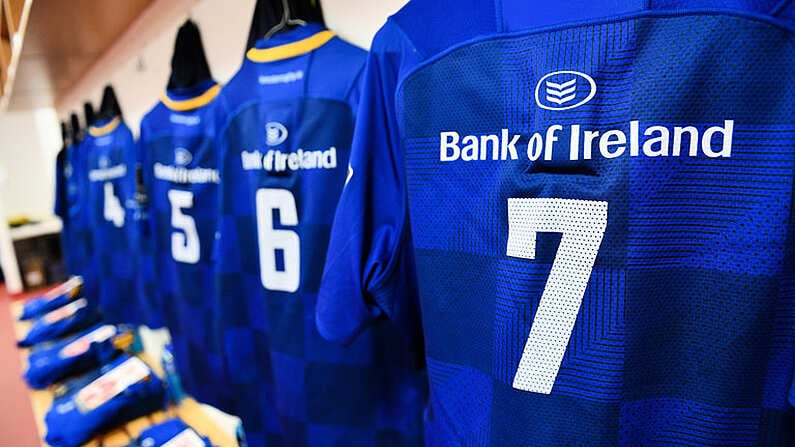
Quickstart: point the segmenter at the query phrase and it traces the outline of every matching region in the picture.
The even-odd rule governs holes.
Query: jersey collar
[[[165,91],[161,96],[161,101],[165,106],[171,110],[181,112],[192,110],[205,106],[214,100],[221,90],[221,86],[211,79],[195,86],[182,89],[173,89]]]
[[[115,130],[121,122],[121,117],[117,116],[105,122],[92,125],[88,128],[88,132],[91,136],[98,137],[109,134]]]
[[[254,62],[271,62],[296,57],[310,52],[319,48],[325,44],[336,35],[318,24],[311,23],[292,30],[278,34],[268,39],[262,39],[257,42],[254,47],[248,50],[247,54],[247,58]]]

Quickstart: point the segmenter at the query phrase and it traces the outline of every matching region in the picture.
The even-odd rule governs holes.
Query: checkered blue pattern
[[[80,148],[87,158],[86,167],[87,199],[84,203],[92,244],[91,256],[92,276],[96,278],[97,292],[96,301],[107,322],[136,324],[143,323],[142,312],[138,302],[137,287],[138,283],[137,272],[138,220],[136,216],[138,205],[135,195],[136,185],[136,150],[130,130],[122,121],[115,129],[103,135],[95,136],[89,133]],[[97,177],[91,179],[91,173],[104,171],[119,167],[124,167],[124,175],[111,178]],[[119,214],[123,218],[114,223],[108,211]],[[99,128],[108,123],[97,123],[95,127]]]
[[[358,78],[365,54],[335,37],[317,50],[271,63],[246,62],[217,98],[219,162],[222,174],[219,231],[216,249],[220,313],[228,370],[249,446],[363,446],[414,445],[421,441],[419,417],[424,398],[418,375],[414,374],[399,334],[384,324],[367,331],[351,346],[341,347],[321,339],[315,325],[316,298],[331,223],[338,196],[345,182]],[[294,155],[299,151],[330,151],[324,168],[269,170],[263,167],[244,169],[242,153],[262,152],[255,159],[263,160],[269,150]],[[302,40],[322,30],[318,25],[310,25],[258,42],[258,48],[282,45]],[[269,283],[275,276],[295,273],[294,255],[300,258],[296,287]],[[260,262],[271,256],[272,271],[262,271]],[[278,203],[256,198],[272,193],[280,198]]]
[[[148,197],[147,226],[151,241],[151,257],[146,267],[154,279],[153,291],[159,316],[169,330],[174,348],[175,363],[185,390],[197,400],[231,412],[231,398],[228,393],[220,346],[215,328],[216,315],[214,295],[215,291],[212,252],[218,214],[218,180],[187,182],[155,175],[156,166],[184,170],[211,170],[217,172],[217,157],[210,114],[211,105],[183,112],[171,110],[162,101],[142,118],[139,145],[144,181]],[[217,84],[208,80],[194,87],[168,92],[171,97],[186,99],[199,96]],[[189,239],[191,244],[198,244],[197,257],[186,260],[173,252],[183,247],[183,241],[174,242],[174,237]],[[173,190],[187,194],[191,204],[183,203],[175,210],[169,197]],[[184,227],[177,228],[172,223],[181,216],[189,222],[190,229],[196,233],[187,235]]]
[[[385,314],[403,323],[413,307],[419,312],[431,389],[426,425],[428,445],[658,446],[669,445],[772,446],[795,445],[795,410],[786,402],[795,366],[794,284],[795,274],[795,46],[792,3],[774,10],[771,2],[751,2],[743,10],[695,12],[668,2],[655,3],[656,12],[636,2],[593,2],[576,6],[538,2],[419,2],[411,2],[381,30],[373,43],[351,157],[353,174],[340,199],[319,300],[328,311],[318,316],[322,332],[334,338],[349,339],[366,323]],[[515,381],[524,350],[544,348],[562,340],[526,346],[531,329],[543,313],[541,295],[550,292],[547,322],[570,310],[560,305],[561,290],[547,290],[568,234],[537,231],[527,259],[509,256],[509,198],[576,200],[607,203],[607,223],[572,332],[563,337],[566,349],[550,392],[520,390]],[[622,156],[602,158],[597,138],[592,159],[570,159],[570,146],[583,147],[583,131],[620,130],[629,136],[632,120],[641,127],[641,144],[654,134],[642,132],[651,126],[690,127],[703,135],[708,126],[722,126],[733,119],[732,134],[714,141],[713,150],[731,142],[731,157],[683,154],[663,156],[631,155],[629,138]],[[493,161],[491,146],[485,159],[443,161],[445,133],[475,136],[458,142],[462,150],[504,130],[517,137],[518,158]],[[549,107],[543,77],[559,72],[588,74],[595,82],[595,95],[580,107]],[[528,141],[560,124],[549,160],[528,158]],[[418,309],[402,284],[416,281]],[[691,2],[707,8],[723,8],[724,2]],[[580,125],[579,143],[566,129]],[[575,81],[572,95],[586,98]],[[587,268],[579,258],[569,269]]]

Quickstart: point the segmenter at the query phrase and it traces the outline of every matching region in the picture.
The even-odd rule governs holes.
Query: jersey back
[[[64,222],[64,251],[69,252],[65,256],[67,263],[67,271],[72,275],[81,275],[84,279],[82,294],[88,298],[92,303],[97,303],[97,290],[96,277],[91,258],[93,242],[88,217],[89,208],[88,203],[88,181],[87,164],[88,160],[86,148],[81,142],[75,142],[67,151],[67,157],[65,169],[67,216]]]
[[[118,117],[91,127],[82,145],[87,157],[87,215],[93,243],[92,261],[97,287],[97,303],[106,321],[112,323],[139,323],[141,314],[138,304],[136,270],[136,213],[138,209],[135,196],[136,150],[130,130]]]
[[[549,23],[539,23],[546,9],[508,1],[495,16],[506,32],[495,29],[442,45],[440,34],[423,28],[429,16],[442,15],[446,6],[417,1],[396,17],[382,34],[400,41],[374,43],[374,59],[403,44],[425,58],[404,72],[387,94],[395,97],[395,142],[363,139],[354,143],[353,176],[339,207],[364,207],[364,223],[337,219],[330,252],[350,250],[364,231],[372,262],[388,263],[379,247],[390,242],[389,257],[410,253],[415,259],[431,393],[427,427],[429,445],[657,446],[664,445],[795,445],[795,413],[786,400],[795,364],[795,215],[792,208],[795,173],[795,47],[792,24],[758,11],[635,11],[607,17],[608,6],[568,25],[567,7],[556,8]],[[358,171],[372,182],[392,171],[403,172],[394,186],[405,207],[395,206],[395,221],[408,223],[401,236],[385,242],[383,226],[368,229],[369,213],[390,214],[374,202],[355,202],[381,187],[357,182]],[[379,282],[357,278],[376,299],[385,295],[380,286],[410,273],[372,267]],[[329,295],[344,290],[345,274],[329,273]],[[477,9],[457,4],[454,19],[468,24]],[[340,268],[346,260],[360,261],[355,253],[326,268]],[[373,78],[394,76],[388,67]],[[387,307],[405,298],[392,294]],[[337,217],[356,216],[359,211],[344,211]]]
[[[218,203],[218,181],[217,159],[210,116],[210,104],[221,88],[215,82],[209,81],[195,87],[171,91],[142,119],[139,143],[144,181],[148,198],[148,219],[153,251],[152,273],[155,278],[156,301],[163,320],[171,335],[177,368],[184,388],[198,400],[228,411],[230,405],[226,390],[217,331],[213,330],[216,312],[213,305],[215,288],[211,254],[215,237]]]
[[[217,100],[219,161],[222,181],[217,256],[220,314],[226,355],[237,406],[250,445],[289,446],[350,445],[412,445],[420,439],[419,417],[422,400],[413,375],[409,374],[396,337],[388,331],[371,330],[349,348],[338,347],[320,338],[315,325],[315,304],[333,213],[345,180],[353,126],[358,76],[364,61],[364,52],[338,39],[318,25],[310,24],[259,42]]]

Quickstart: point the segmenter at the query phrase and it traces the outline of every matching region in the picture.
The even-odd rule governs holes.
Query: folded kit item
[[[28,358],[28,367],[24,374],[24,379],[33,389],[43,389],[70,376],[83,373],[109,362],[119,353],[132,338],[131,328],[118,327],[113,325],[96,325],[88,330],[62,341],[41,344],[35,347]]]
[[[19,347],[28,347],[42,342],[49,341],[69,335],[88,328],[100,322],[101,317],[97,310],[88,306],[85,298],[81,298],[62,307],[48,313],[36,320],[27,334],[24,339],[17,342]]]
[[[23,321],[38,318],[47,313],[68,304],[78,296],[82,289],[83,281],[81,276],[75,276],[42,295],[32,298],[25,303],[21,314],[19,320]]]
[[[57,393],[52,406],[45,417],[47,432],[45,440],[51,447],[78,447],[99,434],[120,426],[130,421],[147,415],[164,407],[165,403],[165,391],[163,383],[140,358],[123,355],[101,368],[99,376],[90,376],[94,379],[81,387],[75,385],[85,383],[83,379],[73,382],[64,388],[65,392]]]
[[[200,435],[192,428],[179,419],[172,419],[148,428],[142,432],[139,437],[131,442],[127,447],[214,447],[209,439]]]

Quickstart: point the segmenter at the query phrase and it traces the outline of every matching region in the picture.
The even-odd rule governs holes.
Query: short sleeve
[[[414,333],[418,328],[414,266],[411,250],[402,155],[398,125],[395,113],[395,94],[401,74],[416,56],[400,30],[389,21],[376,35],[364,72],[346,185],[340,198],[331,232],[329,247],[317,304],[316,317],[319,333],[329,340],[348,343],[373,320],[386,315],[403,330]]]

